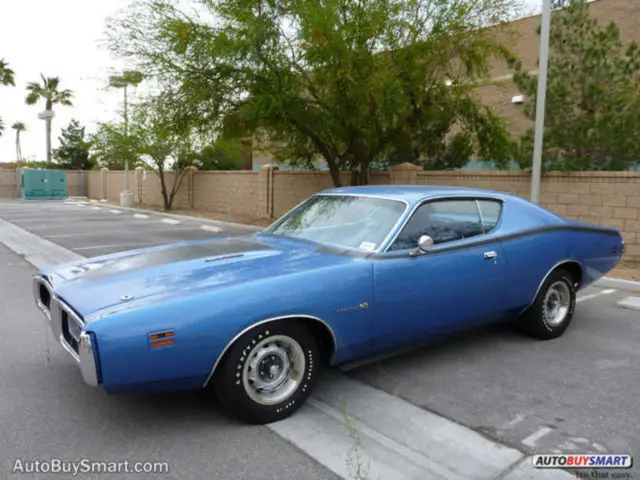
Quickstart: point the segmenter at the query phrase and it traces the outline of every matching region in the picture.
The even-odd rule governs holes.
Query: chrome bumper
[[[98,373],[91,334],[85,333],[83,320],[68,306],[54,295],[51,285],[43,277],[35,276],[33,280],[33,291],[36,304],[45,316],[55,338],[69,355],[74,359],[79,366],[84,382],[91,386],[99,385]]]

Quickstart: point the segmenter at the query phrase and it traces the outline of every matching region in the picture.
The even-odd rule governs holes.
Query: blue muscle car
[[[619,264],[625,246],[618,230],[565,219],[519,197],[497,192],[458,188],[409,186],[342,187],[322,192],[304,201],[265,230],[252,236],[183,242],[102,256],[43,270],[34,279],[34,297],[61,346],[77,361],[86,384],[103,387],[108,393],[145,393],[171,390],[213,388],[224,408],[250,422],[267,423],[286,417],[303,404],[313,388],[320,366],[336,365],[427,340],[435,336],[492,322],[513,322],[517,328],[540,340],[562,336],[573,316],[577,290],[590,284]]]

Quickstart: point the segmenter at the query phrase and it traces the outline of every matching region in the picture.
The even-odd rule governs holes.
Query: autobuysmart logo
[[[608,468],[613,469],[617,468],[622,469],[631,468],[633,464],[632,455],[620,454],[609,454],[603,455],[595,454],[541,454],[532,456],[532,463],[535,468]]]

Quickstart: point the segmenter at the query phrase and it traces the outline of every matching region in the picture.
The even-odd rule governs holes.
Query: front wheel
[[[223,360],[220,371],[215,374],[214,385],[216,394],[223,407],[232,414],[248,422],[261,424],[273,422],[287,417],[299,408],[307,399],[315,382],[320,362],[318,343],[309,331],[299,324],[283,321],[257,326],[238,339]]]
[[[561,336],[568,327],[572,319],[576,303],[576,290],[572,276],[565,270],[559,269],[550,274],[542,286],[533,304],[519,318],[516,325],[523,332],[535,338],[546,340]]]

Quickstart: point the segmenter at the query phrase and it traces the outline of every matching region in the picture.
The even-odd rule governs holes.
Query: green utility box
[[[22,169],[22,190],[24,199],[62,199],[68,196],[66,172],[61,170]]]

